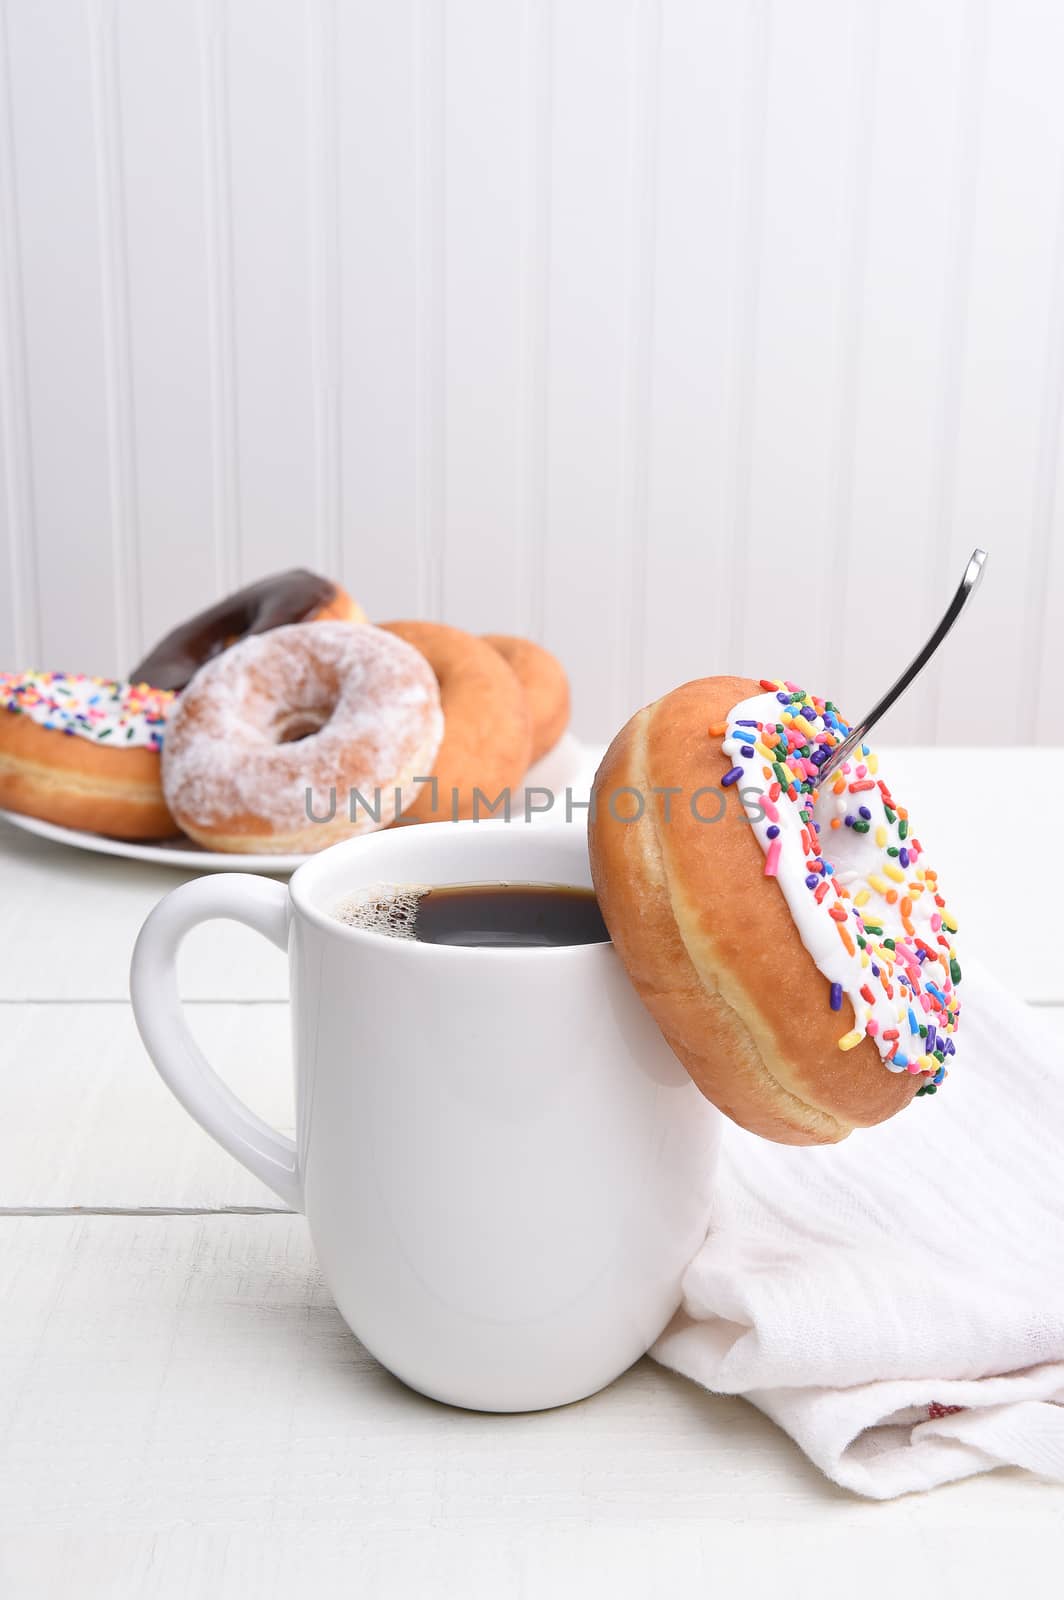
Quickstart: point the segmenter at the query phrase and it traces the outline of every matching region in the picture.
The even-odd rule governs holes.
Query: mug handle
[[[130,977],[132,1007],[139,1033],[154,1066],[175,1097],[208,1134],[290,1206],[301,1211],[303,1202],[296,1144],[263,1121],[234,1095],[212,1068],[187,1027],[177,986],[176,956],[185,935],[203,921],[228,918],[248,926],[288,952],[288,889],[272,879],[238,873],[225,873],[188,882],[167,895],[150,913],[137,939],[132,958]]]

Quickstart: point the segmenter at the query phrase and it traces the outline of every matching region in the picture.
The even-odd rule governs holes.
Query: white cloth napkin
[[[683,1309],[651,1352],[659,1361],[716,1392],[744,1395],[786,1430],[829,1478],[865,1496],[887,1498],[1009,1464],[1064,1480],[1064,1051],[1037,1015],[968,963],[957,1059],[945,1086],[877,1129],[859,1131],[835,1148],[794,1149],[773,1145],[728,1125],[715,1208],[706,1243],[685,1274]]]

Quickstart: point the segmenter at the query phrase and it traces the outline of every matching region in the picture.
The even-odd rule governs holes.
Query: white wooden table
[[[256,1596],[347,1593],[363,1596],[640,1596],[785,1594],[789,1596],[1004,1594],[1062,1548],[1064,1490],[1008,1471],[883,1505],[860,1501],[826,1483],[783,1434],[744,1401],[711,1396],[645,1361],[598,1397],[552,1414],[493,1418],[452,1411],[408,1392],[379,1368],[346,1330],[323,1288],[302,1222],[209,1141],[169,1097],[146,1060],[129,1014],[126,973],[132,941],[147,910],[183,876],[179,872],[68,851],[0,825],[0,1588],[4,1600],[46,1596]],[[906,797],[961,917],[964,947],[1064,1020],[1060,933],[1016,949],[1002,915],[1004,886],[984,855],[982,820],[952,799],[973,771],[995,767],[993,751],[906,752],[890,756],[893,787]],[[283,958],[245,929],[217,924],[196,932],[183,955],[183,985],[195,1029],[236,1090],[278,1127],[292,1125]],[[1019,778],[997,790],[996,826],[1012,827],[1015,883],[1041,881],[1047,906],[1064,902],[1064,875],[1025,820],[1026,797],[1064,786],[1064,751],[1011,752]]]

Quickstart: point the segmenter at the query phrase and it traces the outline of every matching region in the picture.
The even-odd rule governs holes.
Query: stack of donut
[[[335,583],[296,569],[245,588],[174,629],[133,670],[125,683],[56,673],[0,674],[0,807],[72,828],[129,839],[159,839],[180,831],[214,851],[273,854],[313,852],[351,835],[387,826],[490,815],[500,796],[519,788],[530,766],[557,743],[569,722],[569,689],[561,663],[532,641],[503,635],[476,636],[453,627],[425,621],[366,622],[362,608]]]

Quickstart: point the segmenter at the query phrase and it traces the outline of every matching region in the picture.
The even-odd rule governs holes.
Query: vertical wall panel
[[[419,0],[415,14],[414,132],[415,362],[414,407],[415,435],[415,538],[417,558],[417,605],[420,612],[440,618],[443,607],[443,577],[446,558],[447,431],[446,224],[446,46],[448,7],[437,0]]]
[[[757,182],[756,145],[762,95],[761,8],[715,0],[703,6],[667,6],[663,17],[658,158],[658,211],[653,352],[646,615],[647,671],[641,694],[648,700],[689,679],[730,670],[730,618],[733,606],[730,480],[731,381],[740,361],[741,310],[749,267],[743,218],[751,182]]]
[[[141,604],[142,647],[149,648],[164,631],[216,598],[224,581],[215,544],[203,129],[203,76],[197,8],[156,0],[122,0],[118,50],[127,261]],[[116,663],[128,671],[134,660]]]
[[[548,333],[546,529],[543,542],[545,642],[573,663],[575,721],[598,736],[609,736],[628,712],[622,606],[624,591],[618,558],[618,498],[622,472],[622,399],[625,369],[627,205],[633,104],[632,1],[588,0],[576,6],[556,5],[553,18],[552,183]]]
[[[1064,435],[1057,395],[1053,395],[1047,410],[1046,454],[1040,518],[1044,519],[1039,531],[1045,553],[1045,582],[1043,592],[1029,600],[1033,616],[1038,617],[1037,632],[1040,655],[1033,665],[1034,681],[1021,684],[1019,695],[1023,702],[1029,694],[1034,700],[1031,738],[1034,742],[1064,744],[1064,695],[1060,692],[1064,679]],[[1054,420],[1057,427],[1054,452],[1050,418]]]
[[[542,636],[571,667],[578,730],[605,737],[643,700],[701,672],[786,670],[860,711],[918,647],[977,541],[992,552],[977,610],[883,732],[888,739],[1064,738],[1057,684],[1064,667],[1064,105],[1058,87],[1064,18],[1052,0],[748,0],[177,0],[6,0],[0,68],[0,659],[119,671],[163,630],[234,583],[300,560],[338,576],[379,616],[416,614]]]
[[[335,96],[328,91],[335,68],[335,40],[329,29],[330,7],[312,4],[308,17],[286,0],[228,0],[230,160],[242,580],[249,580],[298,563],[333,570],[338,554],[339,508],[331,483],[339,466],[335,390],[339,368],[336,265],[336,192],[330,165]],[[322,302],[317,325],[312,319],[311,263]],[[326,457],[324,485],[317,481],[316,432]]]
[[[983,544],[993,557],[979,599],[979,623],[958,633],[956,646],[936,673],[937,720],[930,734],[958,742],[975,737],[1033,738],[1041,636],[1028,611],[1032,595],[1045,596],[1050,526],[1038,517],[1040,453],[1055,455],[1055,442],[1047,433],[1047,377],[1059,355],[1047,347],[1061,320],[1060,192],[1064,176],[1064,105],[1060,92],[1059,62],[1064,56],[1064,11],[1029,1],[1005,4],[992,4],[985,59],[985,93],[980,132],[980,176],[971,247],[971,282],[966,364],[959,390],[958,482],[946,553],[951,580],[973,544]],[[958,692],[969,681],[980,685],[977,696]]]
[[[451,0],[446,9],[443,146],[445,195],[444,282],[444,343],[445,405],[442,609],[446,620],[475,631],[517,631],[521,628],[519,493],[522,212],[533,200],[522,185],[522,49],[525,29],[520,0],[503,0],[488,9],[478,0]]]
[[[649,565],[651,433],[658,247],[658,152],[661,88],[661,0],[634,0],[629,41],[630,71],[624,253],[624,354],[621,399],[621,426],[616,557],[619,569],[618,689],[621,706],[629,710],[643,701],[649,640],[646,590]]]
[[[6,8],[0,6],[0,670],[11,670],[40,660],[36,538],[29,431],[25,307],[22,277],[20,209],[14,150],[14,126]]]
[[[228,0],[199,0],[205,200],[205,231],[213,485],[213,518],[219,579],[223,590],[236,587],[243,564],[240,480],[238,363],[232,168],[231,55],[228,21]]]
[[[417,529],[416,311],[415,204],[416,179],[415,56],[416,0],[398,0],[388,7],[385,26],[378,0],[356,0],[340,7],[337,52],[340,98],[340,221],[343,268],[341,334],[344,389],[341,439],[344,504],[344,558],[347,579],[372,616],[381,619],[414,615],[420,610]]]
[[[1064,173],[1062,169],[1058,199],[1057,233],[1052,271],[1051,316],[1047,339],[1037,453],[1031,560],[1029,571],[1026,607],[1030,637],[1017,697],[1026,708],[1031,740],[1064,744],[1064,616]]]
[[[948,197],[949,256],[942,321],[941,364],[938,387],[938,422],[934,439],[935,465],[931,512],[931,556],[920,597],[924,613],[924,632],[932,625],[956,576],[958,541],[956,537],[963,472],[962,434],[964,390],[972,349],[974,263],[972,253],[978,214],[986,186],[982,150],[987,101],[988,0],[982,0],[964,9],[957,105],[954,174]],[[973,640],[960,633],[951,641],[948,651],[933,662],[919,692],[925,737],[934,733],[941,710],[943,684],[959,682],[964,660],[957,648],[971,650]],[[995,584],[991,594],[1001,596],[995,555]],[[984,598],[980,622],[985,629],[989,619]],[[965,560],[973,545],[963,548]]]
[[[848,333],[844,315],[847,264],[852,258],[850,207],[857,187],[847,182],[851,149],[860,145],[861,98],[854,95],[861,11],[838,0],[809,0],[800,6],[773,6],[769,39],[761,226],[749,437],[736,440],[741,489],[734,511],[738,552],[733,591],[732,662],[750,676],[781,675],[814,683],[832,615],[825,573],[831,566],[837,435],[837,395]],[[843,70],[824,71],[829,57]]]
[[[314,446],[316,475],[314,547],[319,568],[341,582],[346,579],[344,551],[344,479],[342,449],[343,369],[342,330],[343,290],[340,163],[341,159],[340,118],[341,87],[338,68],[338,0],[318,0],[309,7],[309,74],[310,240]]]
[[[550,244],[553,99],[553,0],[524,0],[521,87],[522,133],[519,173],[521,212],[518,516],[517,538],[520,567],[520,618],[517,630],[542,641],[545,609],[543,545],[547,512],[548,336],[550,300]]]
[[[111,533],[115,586],[115,648],[118,661],[131,663],[139,653],[142,633],[139,517],[132,380],[130,292],[118,44],[118,12],[115,0],[89,0],[88,9],[99,223],[101,239],[101,306],[106,390],[108,452],[111,495]]]
[[[905,0],[879,7],[876,78],[871,106],[872,134],[867,171],[867,233],[859,327],[859,362],[854,390],[852,483],[847,524],[839,529],[837,569],[823,574],[839,623],[828,639],[824,686],[854,718],[871,706],[925,639],[938,594],[930,592],[937,569],[938,487],[949,404],[950,333],[957,294],[956,218],[969,186],[962,93],[964,0]],[[926,679],[884,723],[884,737],[896,742],[920,738],[929,721]]]
[[[91,61],[85,9],[71,0],[44,0],[37,5],[7,7],[16,179],[19,205],[21,277],[26,323],[27,403],[34,500],[34,525],[42,601],[38,647],[44,664],[69,670],[108,671],[117,666],[117,603],[123,588],[112,541],[113,511],[109,465],[107,390],[101,292],[101,255]]]

